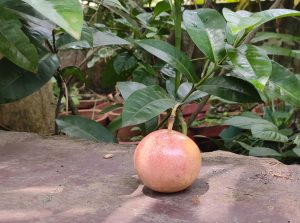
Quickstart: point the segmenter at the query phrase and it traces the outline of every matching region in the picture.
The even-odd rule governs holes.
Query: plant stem
[[[210,95],[206,95],[208,96],[203,97],[201,101],[198,105],[196,109],[192,114],[188,120],[187,123],[187,127],[190,127],[194,120],[196,119],[197,115],[201,112],[203,108],[206,104],[210,97]]]
[[[179,50],[181,50],[182,31],[181,28],[182,19],[181,6],[181,0],[175,0],[174,3],[173,11],[173,15],[175,27],[175,48]],[[175,84],[175,96],[177,93],[177,91],[180,85],[182,76],[181,75],[178,71],[176,71]]]
[[[174,123],[176,115],[176,112],[178,108],[180,105],[180,103],[177,103],[172,110],[171,114],[169,118],[168,129],[169,130],[171,131],[173,128]]]
[[[183,115],[181,111],[179,111],[178,114],[178,118],[181,125],[181,132],[186,135],[187,135],[187,133],[188,127],[186,122],[183,117]]]

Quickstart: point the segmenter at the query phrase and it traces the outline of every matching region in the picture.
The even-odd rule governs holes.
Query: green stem
[[[173,11],[173,13],[172,11],[175,27],[175,45],[176,49],[181,50],[182,31],[181,27],[182,21],[181,4],[181,0],[175,0],[174,3],[174,7],[172,7]],[[175,84],[175,96],[177,93],[177,91],[180,85],[182,76],[178,71],[176,71]]]

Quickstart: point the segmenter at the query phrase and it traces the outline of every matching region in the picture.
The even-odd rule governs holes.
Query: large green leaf
[[[92,120],[79,116],[67,116],[56,120],[56,122],[60,130],[61,131],[66,134],[72,137],[86,139],[95,141],[114,142],[115,142],[115,139],[112,133],[103,126],[100,124]]]
[[[202,52],[212,61],[216,63],[223,59],[226,54],[225,49],[225,33],[226,23],[224,19],[220,13],[216,10],[210,9],[204,8],[206,9],[190,10],[185,10],[183,16],[183,20],[187,31],[189,35],[193,41]]]
[[[127,52],[123,52],[119,54],[118,54],[114,60],[113,64],[114,68],[114,69],[118,75],[119,75],[124,72],[132,70],[137,66],[137,61],[134,55],[131,54]]]
[[[268,126],[271,128],[277,128],[272,123],[266,120],[259,117],[254,117],[238,116],[234,116],[236,117],[232,117],[224,121],[224,124],[240,128],[240,129],[244,129],[251,130],[251,128],[255,125],[261,125]]]
[[[22,0],[32,6],[36,10],[44,16],[62,28],[72,36],[76,39],[80,39],[81,32],[83,24],[83,11],[80,2],[77,0],[67,0],[63,1],[59,0]]]
[[[118,82],[116,86],[117,88],[120,92],[124,100],[126,101],[129,96],[134,92],[138,90],[146,87],[146,85],[136,82],[130,81],[126,81],[128,82]]]
[[[8,59],[14,63],[18,66],[26,70],[33,72],[37,72],[38,60],[38,54],[36,49],[34,45],[30,41],[28,37],[26,36],[22,30],[22,24],[19,20],[18,17],[6,9],[0,7],[0,53],[4,55]]]
[[[175,68],[180,72],[186,75],[186,76],[190,81],[195,82],[198,80],[193,64],[186,55],[177,49],[173,46],[167,43],[160,40],[148,39],[150,40],[144,40],[136,41],[137,44],[144,49],[170,65]]]
[[[249,155],[253,156],[264,157],[279,157],[282,155],[279,153],[275,150],[265,147],[253,147],[246,144],[242,142],[238,142],[242,147],[249,151]]]
[[[300,147],[295,147],[294,149],[293,147],[293,152],[298,156],[300,157]]]
[[[125,103],[124,108],[122,115],[122,120],[123,126],[128,126],[143,123],[159,115],[159,114],[167,109],[174,107],[178,103],[173,99],[159,86],[153,85],[154,86],[149,86],[136,91],[129,96]]]
[[[267,125],[263,124],[256,124],[258,125],[253,125],[251,128],[251,132],[253,136],[253,137],[264,140],[278,142],[288,142],[288,137],[282,134],[281,134],[276,126]]]
[[[250,82],[259,89],[263,90],[271,74],[272,70],[272,66],[271,62],[266,53],[266,52],[258,47],[251,45],[243,45],[238,48],[227,48],[228,55],[234,67],[233,72],[240,77]]]
[[[300,59],[300,50],[294,50],[287,48],[275,46],[263,46],[259,47],[266,51],[267,54],[272,55],[284,56],[296,58]]]
[[[295,42],[300,43],[300,36],[296,36],[294,35],[281,33],[269,32],[258,32],[255,37],[251,40],[251,43],[255,43],[266,40],[273,39],[279,39],[285,42],[289,43],[293,43]]]
[[[259,94],[254,86],[250,83],[242,79],[236,77],[228,76],[220,76],[218,77],[214,77],[207,80],[204,84],[199,87],[199,90],[206,92],[209,94],[231,101],[243,103],[257,102],[261,102],[262,101]]]
[[[246,14],[243,14],[246,16],[240,16],[238,20],[234,20],[229,16],[225,16],[224,10],[223,9],[223,13],[231,28],[233,32],[233,33],[237,33],[245,29],[249,32],[257,27],[258,27],[263,24],[272,20],[287,17],[296,16],[300,16],[300,12],[295,10],[285,9],[270,9],[268,10],[267,10],[251,14],[250,13]],[[240,15],[242,14],[238,12],[236,14]],[[228,10],[226,10],[227,14]]]
[[[12,63],[6,59],[0,60],[0,104],[12,102],[18,100],[31,94],[42,87],[46,83],[50,80],[52,76],[56,71],[59,66],[59,62],[57,56],[53,54],[48,54],[41,59],[38,66],[38,70],[37,75],[24,70],[16,66]]]
[[[294,74],[279,64],[273,61],[272,66],[272,73],[269,80],[270,84],[272,85],[279,90],[280,94],[278,96],[282,99],[291,104],[296,106],[300,106],[300,90],[299,92],[300,86],[300,78],[299,78]]]

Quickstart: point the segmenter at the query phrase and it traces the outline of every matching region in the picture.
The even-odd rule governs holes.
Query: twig
[[[202,110],[203,108],[206,104],[210,97],[210,95],[206,95],[208,96],[203,97],[202,101],[199,103],[196,109],[192,114],[188,120],[187,123],[188,128],[190,125],[191,127],[191,125],[197,116]]]

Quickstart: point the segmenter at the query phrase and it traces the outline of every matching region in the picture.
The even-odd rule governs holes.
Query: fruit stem
[[[180,103],[177,103],[172,110],[169,120],[168,126],[168,130],[172,130],[173,128],[174,123],[176,115],[176,112],[178,108],[180,105]]]

